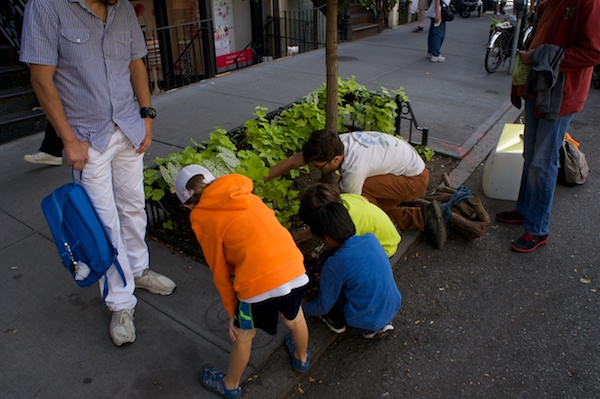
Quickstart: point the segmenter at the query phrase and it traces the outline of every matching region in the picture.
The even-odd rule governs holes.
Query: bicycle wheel
[[[493,73],[498,70],[500,66],[504,63],[506,57],[505,53],[508,40],[506,34],[501,34],[496,40],[491,48],[487,48],[485,59],[485,68],[488,73]]]

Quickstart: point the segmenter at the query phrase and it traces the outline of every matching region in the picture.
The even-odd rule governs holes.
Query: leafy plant
[[[435,153],[432,149],[427,146],[423,145],[417,145],[415,146],[414,146],[417,152],[426,162],[431,161],[431,160],[435,154]]]
[[[173,193],[174,178],[181,168],[191,164],[202,164],[217,177],[234,172],[247,176],[254,182],[254,191],[276,214],[280,222],[288,228],[299,207],[298,190],[294,188],[294,180],[310,170],[307,166],[291,171],[288,175],[265,182],[264,177],[268,175],[270,167],[301,149],[312,132],[325,128],[325,107],[326,89],[324,85],[293,105],[270,117],[265,107],[256,107],[254,114],[255,118],[247,121],[241,128],[230,134],[220,127],[210,134],[209,139],[201,143],[191,140],[192,144],[182,151],[154,160],[158,167],[145,170],[144,174],[146,199],[160,203],[168,192]],[[339,78],[338,104],[339,116],[339,133],[353,129],[371,130],[394,134],[398,106],[396,96],[405,102],[407,98],[402,88],[390,91],[382,87],[377,91],[369,90],[352,77],[345,81]],[[420,154],[431,159],[432,151],[425,147]],[[168,222],[163,227],[168,228]]]

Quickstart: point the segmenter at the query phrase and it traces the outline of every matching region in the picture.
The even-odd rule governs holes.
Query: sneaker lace
[[[131,314],[128,311],[124,310],[119,312],[118,313],[117,315],[119,324],[121,325],[125,324],[126,317],[127,318],[132,318]]]
[[[522,237],[522,239],[528,242],[530,241],[534,241],[536,237],[536,236],[530,233],[525,233]]]

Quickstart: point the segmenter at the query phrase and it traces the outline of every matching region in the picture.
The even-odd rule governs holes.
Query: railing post
[[[280,58],[282,55],[281,51],[281,40],[280,42],[281,36],[280,22],[279,9],[279,0],[273,0],[273,7],[274,29],[274,51],[273,58]]]

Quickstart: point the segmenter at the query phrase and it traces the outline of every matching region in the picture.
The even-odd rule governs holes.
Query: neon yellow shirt
[[[356,227],[356,235],[363,235],[370,232],[376,236],[386,253],[388,258],[393,256],[397,250],[398,245],[401,240],[401,237],[396,227],[387,214],[380,208],[374,204],[370,203],[366,198],[358,194],[343,193],[341,196],[344,206],[348,211]]]

